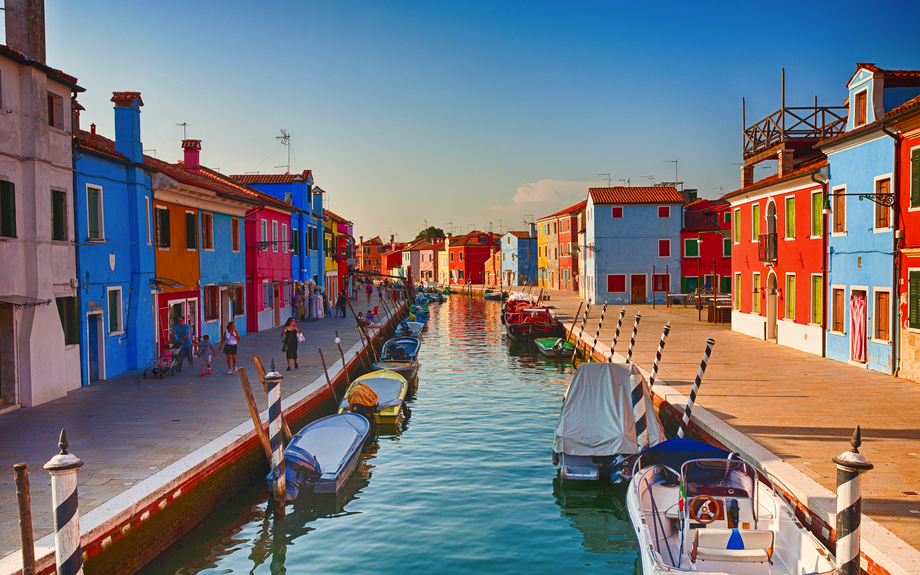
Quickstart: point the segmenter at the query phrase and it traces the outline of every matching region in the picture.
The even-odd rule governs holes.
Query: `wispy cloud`
[[[533,183],[520,184],[513,198],[515,205],[520,206],[529,203],[541,203],[562,201],[586,196],[588,188],[599,186],[599,182],[579,181],[564,181],[544,179]]]

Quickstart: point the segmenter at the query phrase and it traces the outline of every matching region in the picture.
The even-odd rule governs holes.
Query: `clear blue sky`
[[[292,132],[293,170],[312,169],[317,184],[329,192],[331,210],[356,222],[356,236],[396,235],[409,240],[426,223],[464,233],[471,224],[480,229],[522,229],[522,220],[546,215],[584,199],[587,187],[609,171],[614,184],[628,177],[634,185],[674,179],[674,159],[679,159],[678,178],[708,198],[738,188],[741,151],[741,98],[746,95],[749,124],[780,108],[780,70],[786,67],[787,105],[841,104],[856,61],[874,62],[882,68],[920,68],[920,48],[915,29],[920,19],[920,2],[793,2],[430,2],[279,2],[195,1],[117,2],[46,0],[48,63],[80,78],[84,127],[95,121],[101,134],[114,137],[111,91],[134,90],[143,94],[143,146],[168,162],[181,158],[182,121],[189,123],[188,136],[203,141],[202,162],[226,173],[283,172],[287,154],[275,138],[282,127]]]

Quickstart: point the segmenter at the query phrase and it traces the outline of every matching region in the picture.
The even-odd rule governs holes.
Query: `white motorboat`
[[[701,443],[684,439],[672,439],[650,448],[638,459],[627,492],[627,510],[638,538],[643,574],[648,575],[673,575],[681,573],[697,573],[748,575],[813,575],[834,573],[835,565],[831,555],[823,546],[796,518],[792,507],[776,487],[775,481],[762,481],[754,467],[729,452]]]

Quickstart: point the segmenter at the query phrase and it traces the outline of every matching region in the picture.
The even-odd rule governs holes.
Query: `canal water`
[[[339,497],[311,498],[289,506],[286,519],[274,523],[267,512],[269,493],[262,481],[245,488],[144,569],[143,575],[202,574],[369,574],[578,573],[639,574],[637,544],[625,510],[622,487],[561,483],[550,459],[553,433],[563,393],[574,372],[573,363],[542,359],[534,347],[506,340],[499,315],[500,303],[454,295],[443,304],[432,304],[429,330],[422,335],[418,390],[411,402],[412,416],[402,433],[381,436],[366,448],[360,465]]]

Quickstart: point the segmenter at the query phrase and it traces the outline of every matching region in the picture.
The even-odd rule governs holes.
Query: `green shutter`
[[[785,237],[790,238],[795,238],[795,196],[786,197],[786,230]]]
[[[740,217],[740,209],[735,209],[734,214],[735,215],[734,220],[734,241],[739,244],[741,240]]]
[[[911,208],[920,207],[920,149],[916,149],[912,151],[911,158],[911,183],[910,202]]]
[[[911,328],[920,329],[920,271],[910,271],[909,276],[909,326]]]
[[[741,278],[740,274],[735,274],[735,288],[734,293],[735,309],[740,311],[741,307],[740,305],[741,293]]]
[[[685,257],[699,257],[699,245],[697,239],[685,239]]]
[[[186,225],[186,229],[187,249],[197,249],[198,245],[198,230],[197,215],[192,213],[185,213]]]
[[[812,276],[812,323],[819,324],[823,322],[823,309],[824,305],[823,300],[823,280],[822,276]]]
[[[99,222],[99,191],[95,189],[89,188],[87,191],[87,210],[88,232],[88,239],[100,239],[101,236]]]
[[[109,290],[108,295],[109,333],[118,331],[118,290]]]
[[[723,256],[726,257],[730,257],[731,255],[731,240],[727,238],[723,238]]]
[[[822,219],[823,203],[822,193],[812,193],[812,236],[818,236],[822,235],[823,231]]]
[[[759,239],[760,231],[760,207],[759,203],[752,206],[752,240],[756,241]]]
[[[789,319],[795,319],[795,276],[793,275],[786,275],[786,291],[785,295],[786,305],[786,313],[785,317]]]

